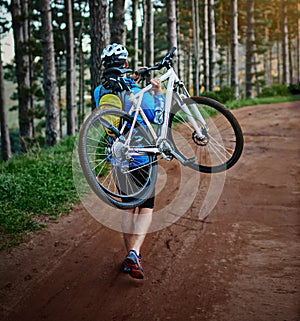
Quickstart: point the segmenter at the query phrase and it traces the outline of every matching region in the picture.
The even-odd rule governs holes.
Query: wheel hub
[[[112,147],[112,157],[119,161],[123,161],[126,160],[126,157],[128,149],[124,144],[123,142],[119,141],[118,141],[114,143]]]
[[[122,173],[127,173],[129,169],[130,162],[132,161],[128,154],[128,147],[124,145],[125,144],[121,141],[117,141],[112,145],[111,150],[111,163],[115,166],[116,166],[120,169]]]
[[[205,135],[202,137],[201,138],[197,136],[197,134],[195,130],[193,134],[192,133],[192,138],[195,144],[199,145],[200,146],[206,146],[208,144],[209,140],[207,136],[208,135]]]

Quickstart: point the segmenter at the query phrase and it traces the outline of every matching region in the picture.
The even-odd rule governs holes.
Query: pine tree
[[[145,0],[144,13],[145,34],[145,42],[144,46],[145,56],[145,65],[148,66],[152,66],[154,63],[154,22],[153,5],[152,0]]]
[[[289,41],[288,34],[287,15],[287,11],[286,4],[285,0],[281,0],[281,18],[282,38],[282,49],[283,69],[283,82],[287,85],[291,84],[290,83],[290,78],[289,59]]]
[[[87,14],[89,10],[88,5],[88,0],[79,0],[77,5],[73,7],[75,8],[74,13],[73,19],[74,23],[74,35],[75,39],[77,38],[75,50],[78,54],[77,53],[78,58],[75,64],[79,66],[78,87],[78,98],[79,96],[78,103],[77,113],[78,123],[78,127],[79,129],[84,120],[85,114],[85,86],[86,88],[85,79],[85,71],[86,69],[85,56],[83,40],[88,33],[88,23]]]
[[[214,0],[208,0],[208,8],[209,36],[209,89],[210,91],[214,90],[215,84],[215,75],[216,55],[216,42],[215,21],[215,5]]]
[[[233,89],[235,98],[238,99],[239,97],[239,89],[238,68],[238,0],[231,0],[231,14],[232,18],[231,23],[231,31],[232,29],[231,36],[231,86]]]
[[[75,99],[76,91],[76,79],[75,66],[74,45],[74,41],[73,18],[73,9],[71,0],[64,0],[65,5],[65,9],[67,32],[66,46],[67,52],[67,76],[66,81],[67,79],[66,86],[67,84],[66,93],[67,115],[67,135],[71,135],[75,134],[76,128],[76,103]]]
[[[200,93],[200,42],[200,38],[199,9],[199,1],[197,0],[192,0],[192,12],[194,12],[193,17],[193,37],[194,57],[194,95],[199,95]]]
[[[139,49],[138,44],[139,37],[138,36],[138,25],[137,21],[138,7],[138,0],[132,0],[132,27],[131,44],[133,48],[134,52],[132,56],[132,66],[133,70],[137,70],[138,66],[138,53]]]
[[[52,26],[52,18],[50,4],[50,0],[44,0],[43,4],[41,7],[42,31],[43,39],[42,38],[43,54],[43,85],[45,96],[46,124],[46,144],[49,146],[56,144],[60,137],[59,132],[59,116],[58,109],[56,72],[55,67],[55,61],[54,44]]]
[[[125,43],[125,36],[126,36],[124,20],[124,12],[125,0],[113,0],[112,11],[112,16],[110,20],[111,44],[112,43],[126,44]]]
[[[297,80],[300,85],[300,15],[298,15],[297,21],[297,25],[296,42],[296,52],[297,70]],[[298,2],[297,8],[298,10],[298,14],[300,11],[300,2]]]
[[[29,109],[30,111],[30,80],[29,57],[27,47],[27,45],[29,38],[27,21],[28,17],[28,1],[12,0],[11,3],[11,9],[15,49],[16,72],[18,87],[19,117],[19,126],[20,136],[21,152],[26,152],[28,148],[28,144],[32,137],[33,131],[31,119]]]
[[[11,145],[8,127],[7,117],[7,113],[5,101],[4,79],[1,50],[1,41],[0,43],[0,117],[1,139],[2,160],[7,161],[11,156]]]
[[[254,0],[247,0],[246,3],[247,9],[246,7],[247,23],[246,44],[246,89],[245,87],[246,94],[246,98],[251,98],[253,95],[253,80],[254,48],[254,44],[255,40],[254,35]]]
[[[209,33],[208,12],[208,0],[203,0],[203,64],[204,82],[204,86],[206,91],[208,91],[210,87],[209,76]]]
[[[7,117],[7,112],[5,94],[4,75],[2,58],[2,54],[1,37],[0,39],[0,122],[1,136],[1,140],[2,160],[7,161],[11,156],[11,143],[9,133]],[[11,26],[7,23],[7,19],[0,19],[0,37],[8,32]],[[3,12],[7,12],[7,8],[8,4],[4,2],[0,8]]]
[[[176,0],[167,0],[167,7],[168,21],[167,26],[168,24],[168,31],[167,35],[168,43],[168,48],[169,50],[174,47],[178,48],[177,47],[177,28],[176,11]],[[174,69],[177,70],[177,63],[174,64]]]
[[[95,88],[100,84],[101,78],[101,54],[105,46],[107,46],[110,40],[109,35],[108,10],[108,4],[106,0],[89,0],[90,10],[90,26],[91,48],[91,60],[90,64],[91,76],[91,85],[92,97]],[[93,101],[92,108],[96,107],[92,98]]]

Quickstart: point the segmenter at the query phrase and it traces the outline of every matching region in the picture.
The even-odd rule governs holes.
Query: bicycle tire
[[[118,109],[108,109],[104,110],[95,110],[85,121],[80,130],[78,144],[78,149],[80,164],[87,182],[98,197],[110,205],[122,209],[134,208],[140,205],[151,196],[155,186],[157,175],[157,168],[156,155],[150,153],[144,156],[149,160],[149,164],[138,166],[132,169],[128,169],[129,163],[119,161],[112,156],[112,149],[113,144],[120,140],[120,136],[125,135],[133,121],[133,117]],[[150,145],[150,137],[142,125],[136,122],[135,131],[131,140],[139,139],[139,145],[144,144]],[[144,182],[137,182],[134,178],[135,171],[140,171],[145,179]],[[120,127],[124,122],[128,123],[125,127],[124,132],[120,132]],[[127,172],[122,172],[122,166],[127,166]],[[114,126],[118,120],[120,124],[118,128]]]
[[[196,107],[204,118],[208,126],[208,133],[203,133],[207,138],[201,141],[197,136],[185,113],[181,109],[178,102],[173,105],[171,110],[169,122],[169,138],[173,144],[176,152],[187,161],[187,166],[195,170],[206,173],[215,173],[224,171],[232,167],[239,159],[242,153],[244,143],[242,130],[237,120],[231,112],[222,104],[212,99],[205,97],[192,97],[181,100],[177,100],[185,104],[193,118],[196,119],[194,110],[192,106]],[[197,121],[198,126],[201,126],[199,121]]]

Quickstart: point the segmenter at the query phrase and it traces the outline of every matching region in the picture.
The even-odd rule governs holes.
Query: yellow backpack
[[[113,94],[106,94],[101,97],[101,98],[99,102],[99,109],[101,110],[114,108],[122,110],[123,108],[122,102],[120,98],[117,95]],[[102,117],[116,128],[118,128],[120,123],[120,117],[111,115],[106,116]],[[112,137],[113,135],[114,137],[114,133],[108,129],[105,129],[108,135]]]

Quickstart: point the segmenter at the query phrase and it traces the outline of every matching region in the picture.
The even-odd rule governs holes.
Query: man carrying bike
[[[126,211],[123,216],[123,233],[125,246],[127,251],[127,255],[122,265],[123,272],[128,273],[132,278],[142,279],[144,275],[143,269],[141,263],[141,257],[140,250],[152,221],[152,216],[154,205],[154,191],[152,196],[137,208],[134,208]],[[142,89],[134,82],[140,77],[135,74],[130,77],[122,77],[121,82],[119,76],[115,77],[114,71],[129,72],[128,65],[128,51],[123,45],[114,43],[107,46],[103,51],[101,55],[102,64],[104,67],[104,76],[102,79],[102,84],[97,87],[94,92],[94,98],[98,109],[100,99],[105,95],[112,93],[122,97],[123,109],[126,113],[130,110],[132,103],[128,101],[128,95],[126,95],[126,89],[130,89],[134,94]],[[153,96],[148,92],[144,94],[142,101],[141,106],[146,116],[150,122],[160,124],[163,117],[162,111],[165,103],[165,99],[162,93],[160,80],[156,78],[150,80],[153,90]],[[136,171],[135,178],[139,181],[143,179],[143,175],[138,171]],[[143,156],[136,156],[140,158],[139,163],[141,163]],[[139,118],[138,119],[143,125],[143,120]]]

